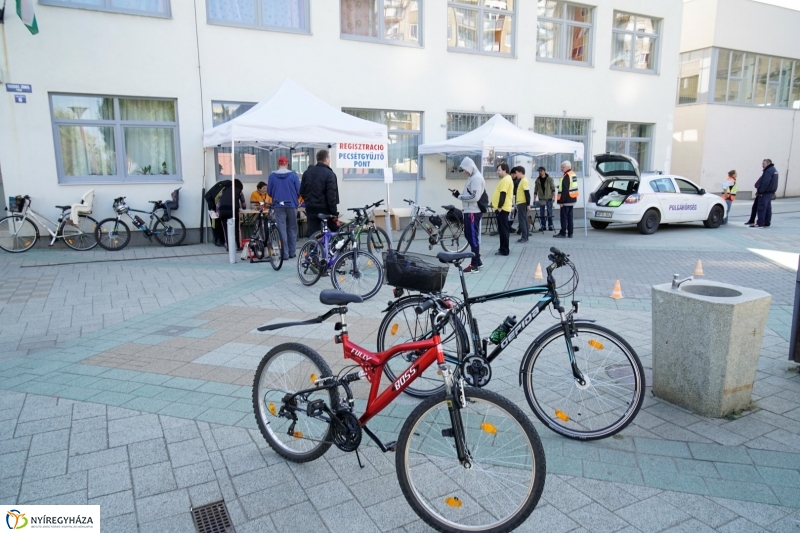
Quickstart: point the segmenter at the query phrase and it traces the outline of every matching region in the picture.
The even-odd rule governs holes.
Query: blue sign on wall
[[[6,84],[6,88],[7,92],[26,93],[32,93],[32,85],[28,84]]]
[[[18,103],[23,104],[27,103],[26,96],[24,95],[15,95],[14,97],[15,103]]]

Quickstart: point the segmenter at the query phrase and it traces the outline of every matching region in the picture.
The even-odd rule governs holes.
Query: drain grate
[[[192,509],[192,514],[198,533],[234,533],[234,529],[225,505],[223,500]]]

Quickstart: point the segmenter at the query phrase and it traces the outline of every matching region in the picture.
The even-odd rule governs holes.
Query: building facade
[[[689,177],[711,192],[719,192],[729,170],[737,170],[739,191],[744,198],[753,191],[755,182],[760,175],[762,159],[771,159],[780,173],[778,197],[800,195],[800,122],[797,117],[800,106],[800,36],[795,29],[800,23],[800,11],[749,0],[688,0],[684,7],[677,103],[673,139],[673,172]]]
[[[145,207],[148,200],[166,199],[173,189],[182,186],[179,215],[190,229],[201,225],[201,192],[235,168],[248,193],[275,168],[279,155],[290,155],[293,168],[301,171],[314,160],[313,151],[273,152],[241,148],[232,159],[228,148],[202,149],[202,130],[240,115],[289,76],[332,106],[360,117],[385,123],[390,132],[391,204],[398,207],[418,190],[420,202],[435,207],[453,201],[446,189],[462,187],[458,157],[418,156],[417,146],[472,130],[498,112],[525,129],[582,141],[587,148],[576,169],[584,174],[587,193],[598,182],[589,165],[592,154],[609,150],[633,154],[644,170],[669,170],[683,1],[595,0],[588,3],[535,0],[171,0],[38,0],[35,7],[40,33],[32,36],[8,7],[0,31],[0,78],[4,84],[30,84],[25,103],[17,103],[13,92],[0,97],[0,168],[6,195],[29,194],[44,213],[54,205],[76,202],[88,188],[95,188],[95,218],[110,216],[113,197],[126,196],[131,207]],[[387,195],[382,172],[335,171],[340,179],[341,210],[372,202]],[[557,172],[559,162],[574,155],[562,154],[534,160],[517,156],[513,162]]]

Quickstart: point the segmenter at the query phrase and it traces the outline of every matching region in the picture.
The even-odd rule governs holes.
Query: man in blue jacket
[[[300,181],[296,173],[288,168],[288,159],[282,156],[278,160],[278,169],[270,174],[267,186],[268,194],[272,199],[276,220],[282,243],[283,260],[295,257],[298,231],[297,217],[298,199],[300,188]]]
[[[756,195],[758,200],[757,223],[752,227],[759,228],[770,227],[772,213],[771,206],[771,202],[778,188],[779,175],[770,159],[764,159],[762,163],[763,173],[756,183]]]

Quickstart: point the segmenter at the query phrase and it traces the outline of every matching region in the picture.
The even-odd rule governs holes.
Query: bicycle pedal
[[[392,441],[385,444],[386,451],[391,452],[395,452],[397,448],[397,441]]]
[[[307,416],[311,417],[315,417],[321,415],[324,411],[325,403],[323,399],[319,399],[310,402],[307,406]]]

